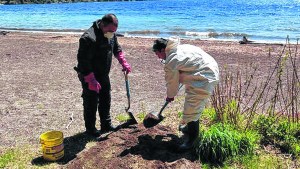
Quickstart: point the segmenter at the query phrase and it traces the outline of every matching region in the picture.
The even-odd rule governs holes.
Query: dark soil
[[[88,151],[83,152],[80,156],[76,158],[67,165],[67,168],[73,169],[74,168],[81,168],[91,166],[98,168],[108,168],[106,169],[115,168],[125,169],[134,168],[201,168],[199,162],[193,152],[180,153],[176,151],[177,146],[180,142],[180,140],[171,130],[171,128],[159,125],[153,128],[146,129],[140,124],[130,129],[122,129],[117,132],[110,134],[107,138],[97,142],[96,146],[91,147]],[[88,166],[87,163],[87,158],[88,160]]]

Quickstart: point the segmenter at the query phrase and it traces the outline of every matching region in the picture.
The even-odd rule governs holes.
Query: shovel
[[[129,125],[138,124],[138,123],[134,116],[133,116],[132,112],[129,112],[130,106],[130,91],[129,86],[128,75],[125,71],[124,73],[126,86],[127,97],[128,101],[128,107],[125,108],[126,113],[129,115],[129,118],[126,123],[128,124],[126,125]]]
[[[143,123],[146,128],[150,128],[155,126],[163,120],[165,118],[162,115],[162,113],[165,108],[170,102],[168,101],[167,100],[159,112],[151,112],[145,116],[144,121],[143,119]],[[182,87],[184,85],[180,84],[180,86],[178,90],[179,91]]]
[[[129,115],[129,119],[125,122],[121,124],[116,127],[116,130],[101,134],[97,139],[97,141],[102,141],[108,139],[108,136],[114,132],[118,131],[119,129],[126,128],[130,127],[130,125],[138,124],[137,120],[134,118],[133,113],[128,111],[130,108],[130,91],[129,87],[128,74],[124,72],[126,87],[127,96],[128,102],[128,107],[125,107],[125,110],[128,115]]]
[[[161,115],[166,106],[169,104],[169,100],[168,102],[167,100],[159,112],[151,112],[148,114],[146,116],[143,121],[143,123],[146,128],[150,128],[155,126],[159,123],[165,118]]]

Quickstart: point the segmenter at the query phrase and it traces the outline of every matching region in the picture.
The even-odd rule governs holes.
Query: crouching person
[[[172,102],[177,94],[180,83],[185,85],[185,94],[186,92],[183,114],[179,129],[183,134],[184,141],[178,148],[179,151],[186,151],[192,149],[194,141],[196,140],[199,134],[199,119],[202,112],[213,91],[219,80],[219,70],[218,65],[214,58],[205,52],[200,48],[192,45],[186,44],[181,45],[179,39],[165,39],[161,38],[154,41],[153,50],[159,59],[163,60],[165,64],[164,68],[167,91],[166,101]]]

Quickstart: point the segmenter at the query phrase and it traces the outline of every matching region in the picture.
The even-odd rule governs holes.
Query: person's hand
[[[126,62],[123,63],[125,64],[122,64],[123,69],[122,70],[123,72],[127,72],[125,73],[127,74],[131,72],[131,66]]]
[[[119,56],[118,54],[117,58],[119,62],[122,66],[123,67],[122,71],[125,71],[127,75],[130,71],[131,73],[131,67],[127,61],[126,60],[123,52],[119,52]]]
[[[100,89],[101,91],[101,86],[94,76],[94,73],[92,73],[88,74],[88,75],[84,77],[84,81],[89,84],[88,85],[89,90],[95,91],[95,92],[99,93]]]
[[[167,97],[166,100],[168,102],[170,102],[174,101],[174,97],[172,98]]]

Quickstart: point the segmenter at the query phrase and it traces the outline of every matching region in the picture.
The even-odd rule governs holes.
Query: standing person
[[[186,92],[183,114],[179,129],[183,134],[184,139],[183,144],[179,145],[179,151],[185,151],[191,149],[195,140],[199,134],[199,119],[202,112],[219,79],[219,70],[218,65],[215,59],[198,47],[186,44],[181,45],[179,39],[165,39],[161,38],[154,41],[153,50],[159,59],[165,60],[165,66],[164,66],[167,91],[166,101],[172,102],[177,94],[180,83],[185,85],[185,94]]]
[[[114,55],[122,66],[122,71],[125,71],[127,74],[132,71],[130,66],[127,62],[125,58],[120,45],[119,44],[115,33],[118,27],[118,20],[115,14],[106,14],[100,19],[94,22],[92,26],[85,32],[84,32],[79,41],[79,47],[77,56],[78,64],[75,69],[78,73],[83,89],[82,96],[83,99],[84,117],[86,132],[94,136],[99,136],[100,132],[95,128],[96,116],[96,112],[98,111],[100,118],[101,128],[101,132],[106,132],[115,130],[117,128],[112,125],[110,113],[111,99],[111,87],[109,75],[112,62],[112,55]]]

